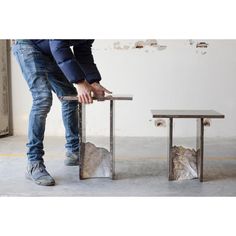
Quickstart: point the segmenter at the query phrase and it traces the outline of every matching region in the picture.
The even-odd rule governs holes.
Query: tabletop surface
[[[107,95],[103,97],[93,97],[93,100],[101,101],[110,100],[133,100],[133,96],[131,95],[119,95],[113,94],[115,95]],[[78,100],[78,97],[76,96],[63,96],[59,98],[62,100]]]
[[[151,110],[151,112],[153,116],[153,118],[224,118],[224,115],[216,111],[212,110]]]

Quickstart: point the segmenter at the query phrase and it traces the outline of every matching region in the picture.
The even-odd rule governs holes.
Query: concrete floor
[[[26,137],[6,137],[0,139],[0,196],[236,196],[236,139],[206,139],[205,144],[205,159],[204,172],[205,182],[201,184],[198,180],[174,181],[170,182],[167,180],[166,143],[166,138],[116,138],[116,147],[117,159],[116,164],[117,180],[103,179],[99,179],[79,180],[79,167],[67,167],[63,165],[64,151],[64,139],[56,137],[47,137],[45,140],[45,162],[48,170],[56,181],[56,186],[52,187],[48,187],[38,186],[32,182],[24,178],[24,172],[26,164],[25,151]],[[107,146],[109,139],[101,138],[92,138],[88,139],[99,146]],[[186,146],[194,147],[195,139],[176,139],[177,142]]]

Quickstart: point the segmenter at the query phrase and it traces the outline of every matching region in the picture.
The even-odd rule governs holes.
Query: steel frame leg
[[[168,133],[169,131],[168,140],[168,181],[173,180],[173,160],[172,155],[173,139],[173,118],[169,118],[169,128]]]
[[[112,159],[111,160],[111,178],[114,180],[116,176],[115,175],[115,101],[111,100],[110,103],[110,151]]]
[[[203,183],[203,165],[204,147],[204,127],[203,118],[198,118],[197,121],[197,140],[196,144],[197,154],[197,165],[198,177],[201,183],[202,181]]]
[[[86,116],[86,106],[83,104],[79,103],[79,112],[78,110],[79,118],[79,133],[80,151],[80,179],[83,179],[82,172],[83,174],[83,167],[84,155],[86,139],[86,124],[85,120]]]

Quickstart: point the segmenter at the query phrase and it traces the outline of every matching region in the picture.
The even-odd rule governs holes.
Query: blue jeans
[[[68,81],[55,62],[53,58],[44,54],[29,40],[17,40],[13,47],[13,52],[19,64],[24,77],[32,94],[33,102],[29,118],[28,137],[28,141],[27,145],[28,149],[27,155],[29,161],[43,161],[44,150],[43,149],[43,144],[46,120],[47,115],[50,110],[52,103],[52,91],[55,92],[58,97],[61,96],[77,95],[76,88]],[[78,101],[62,101],[62,114],[65,130],[66,144],[65,146],[68,153],[79,153],[79,140],[78,117]]]

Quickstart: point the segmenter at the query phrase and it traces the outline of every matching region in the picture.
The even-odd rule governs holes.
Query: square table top
[[[151,111],[153,118],[223,118],[226,117],[222,114],[216,111],[212,110],[151,110]]]

